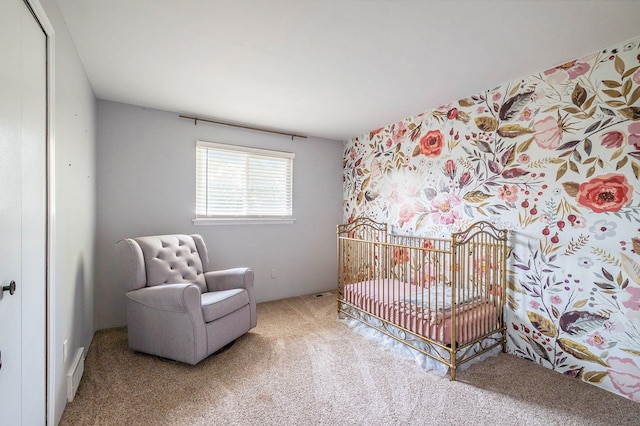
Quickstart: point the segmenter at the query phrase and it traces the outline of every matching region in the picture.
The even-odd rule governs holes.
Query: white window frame
[[[293,215],[293,161],[296,154],[289,152],[279,151],[210,142],[199,140],[196,143],[196,204],[195,209],[196,216],[192,223],[197,225],[260,224],[268,223],[275,224],[290,224],[295,222]],[[286,176],[287,181],[285,190],[285,211],[288,203],[289,210],[283,214],[245,214],[239,211],[234,214],[207,215],[206,206],[207,198],[206,191],[213,183],[206,180],[212,178],[211,174],[206,171],[207,160],[200,157],[206,154],[206,149],[210,149],[236,156],[240,162],[243,157],[248,160],[262,157],[266,159],[277,160],[285,160],[287,169]]]

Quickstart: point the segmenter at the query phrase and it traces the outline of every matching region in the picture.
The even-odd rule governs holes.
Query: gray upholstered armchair
[[[207,250],[201,235],[163,235],[120,240],[116,245],[118,265],[126,292],[128,339],[130,349],[195,365],[200,361],[225,346],[256,326],[256,306],[253,287],[254,274],[250,268],[239,268],[208,272],[209,263]]]

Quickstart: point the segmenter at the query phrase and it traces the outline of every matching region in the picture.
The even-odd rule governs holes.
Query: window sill
[[[192,220],[195,226],[205,226],[228,225],[245,225],[268,224],[294,224],[296,219],[294,218],[198,218]]]

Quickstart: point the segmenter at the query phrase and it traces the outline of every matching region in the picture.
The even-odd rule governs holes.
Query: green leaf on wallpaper
[[[554,338],[558,336],[558,332],[557,328],[553,322],[547,318],[535,312],[527,311],[527,316],[533,327],[535,327],[539,332],[548,337]]]
[[[488,116],[483,116],[479,117],[475,117],[474,121],[477,127],[481,130],[487,132],[492,132],[496,130],[498,126],[498,122],[495,118]]]
[[[599,357],[589,351],[587,347],[583,345],[566,338],[561,338],[557,340],[557,341],[561,349],[566,352],[570,354],[576,358],[582,360],[597,363],[603,366],[608,367],[608,365]]]
[[[480,140],[476,140],[476,145],[481,152],[487,153],[491,153],[492,151],[492,149],[490,145],[486,142]]]
[[[634,349],[622,348],[621,349],[621,350],[636,356],[640,357],[640,351]]]
[[[503,154],[501,157],[501,161],[502,165],[507,166],[511,164],[514,161],[515,157],[514,151],[515,151],[516,144],[514,144],[508,148]]]
[[[582,379],[587,382],[592,383],[600,383],[603,379],[607,377],[608,373],[605,371],[595,372],[597,371],[590,371],[582,374]]]
[[[574,197],[578,194],[579,188],[579,183],[575,182],[563,182],[562,185],[565,190],[569,196]]]
[[[612,89],[607,89],[603,90],[603,94],[604,93],[611,97],[615,98],[622,97],[622,93],[620,91]]]
[[[626,147],[622,147],[617,149],[616,149],[612,155],[611,158],[612,161],[619,157],[624,152],[625,148]]]
[[[640,86],[638,86],[633,92],[631,96],[628,101],[628,102],[630,105],[635,104],[639,99],[640,101]]]
[[[636,178],[636,179],[640,179],[640,167],[637,163],[633,162],[632,163],[632,169]]]
[[[588,138],[587,137],[584,141],[583,146],[586,154],[589,155],[591,154],[592,148],[592,143],[590,139]]]
[[[361,186],[361,190],[363,191],[369,186],[370,180],[370,176],[368,176],[368,177],[364,179]]]
[[[470,107],[476,104],[472,97],[466,97],[468,98],[461,99],[457,102],[463,107]]]
[[[594,284],[604,290],[612,290],[616,288],[615,286],[609,283],[603,282],[594,282]]]
[[[635,71],[639,69],[640,67],[640,66],[635,66],[623,73],[623,79],[626,78],[635,73]]]
[[[623,60],[617,55],[616,55],[614,63],[615,70],[621,75],[623,75],[625,70],[625,65]]]
[[[622,90],[622,94],[626,97],[631,91],[633,84],[632,80],[627,80],[623,85]]]
[[[628,161],[628,157],[623,157],[623,159],[618,162],[616,166],[616,170],[618,170],[626,165],[627,161]]]
[[[580,140],[573,140],[564,143],[556,148],[556,150],[564,150],[568,149],[573,148],[580,143]]]
[[[522,135],[527,134],[533,133],[533,130],[524,127],[517,124],[509,124],[500,127],[497,131],[498,135],[502,137],[509,138],[514,138]]]
[[[517,146],[516,151],[517,153],[521,153],[527,151],[531,143],[534,139],[532,136],[531,138],[522,143]]]
[[[596,97],[595,95],[587,99],[583,106],[583,107],[585,110],[590,108],[594,101]],[[595,112],[595,108],[588,112],[591,117]]]
[[[624,253],[620,253],[622,266],[623,270],[628,274],[629,278],[638,284],[640,284],[640,264],[634,260]]]
[[[524,93],[518,94],[506,100],[502,106],[499,111],[499,119],[507,121],[512,119],[518,115],[531,99],[531,95],[535,92],[529,91]]]
[[[412,156],[413,157],[415,157],[419,155],[421,151],[420,148],[420,144],[416,145],[413,151]]]
[[[625,106],[626,104],[626,103],[621,101],[615,100],[611,101],[606,101],[606,104],[612,107],[618,107]]]
[[[426,213],[419,216],[416,222],[416,231],[420,229],[427,223],[427,218],[428,220],[429,213]]]
[[[572,161],[568,160],[568,165],[571,170],[576,173],[580,173],[579,172],[577,165]]]
[[[587,171],[586,173],[586,177],[588,178],[592,176],[595,172],[595,166],[591,166]]]
[[[471,191],[467,193],[463,196],[463,200],[467,202],[474,203],[480,203],[486,200],[487,199],[492,197],[492,195],[483,193],[482,191],[477,190],[475,191]]]
[[[364,194],[363,190],[362,192],[358,193],[356,200],[356,205],[358,205],[358,206],[362,203],[364,195]]]
[[[533,351],[535,353],[543,359],[544,359],[550,362],[549,355],[544,345],[533,339],[528,336],[521,336],[526,339],[530,347]]]
[[[587,93],[585,89],[578,83],[576,83],[576,85],[573,91],[571,96],[573,104],[577,106],[577,107],[581,107],[585,101],[587,97]]]
[[[588,299],[582,299],[577,301],[571,306],[575,308],[580,308],[587,304],[588,303]]]
[[[619,110],[618,110],[621,115],[630,120],[634,120],[635,121],[640,120],[640,107],[626,107],[628,108],[623,108]]]
[[[561,177],[566,173],[567,169],[567,164],[566,162],[560,166],[557,171],[556,176],[556,181],[560,180]]]
[[[618,88],[622,86],[622,85],[620,82],[612,80],[603,80],[602,82],[606,87],[611,88]]]

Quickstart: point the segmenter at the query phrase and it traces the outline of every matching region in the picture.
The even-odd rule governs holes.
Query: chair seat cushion
[[[211,322],[237,310],[249,304],[249,297],[248,292],[244,289],[231,289],[220,291],[206,292],[201,295],[201,301],[205,322]]]

